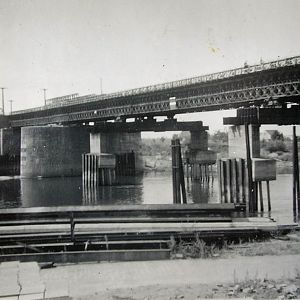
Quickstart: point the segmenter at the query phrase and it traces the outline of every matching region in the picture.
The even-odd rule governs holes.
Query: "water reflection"
[[[65,177],[67,178],[54,178],[32,179],[21,179],[21,197],[22,207],[50,206],[75,205],[82,205],[81,178]]]
[[[18,207],[22,205],[21,202],[20,181],[18,178],[14,179],[10,178],[2,177],[0,181],[0,207],[3,208],[7,208]]]
[[[33,179],[25,179],[4,177],[0,177],[0,208],[48,206],[81,205],[86,205],[145,204],[172,204],[172,178],[171,174],[160,174],[150,173],[143,176],[120,178],[120,185],[99,187],[83,186],[81,178],[55,178]],[[294,221],[292,210],[292,174],[287,175],[278,175],[277,180],[270,182],[272,209],[271,216],[282,223]],[[218,182],[216,177],[214,181],[194,182],[188,181],[186,185],[188,203],[197,203],[218,202]],[[269,215],[266,211],[263,216]],[[265,195],[263,199],[267,199]]]
[[[214,203],[218,202],[218,194],[216,190],[215,191],[215,186],[214,181],[196,181],[198,182],[193,182],[191,183],[187,182],[187,191],[189,195],[189,197],[192,201],[194,203]]]
[[[132,177],[128,176],[118,178],[119,185],[107,186],[83,185],[82,192],[82,199],[83,205],[105,205],[128,204],[141,204],[143,199],[143,177]]]

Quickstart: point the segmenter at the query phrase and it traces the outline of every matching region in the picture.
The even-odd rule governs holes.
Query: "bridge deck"
[[[110,120],[122,118],[153,116],[172,116],[179,113],[233,108],[255,104],[258,105],[271,99],[289,101],[299,103],[300,89],[300,56],[286,59],[232,70],[177,81],[158,85],[105,95],[92,95],[72,99],[63,103],[53,104],[29,110],[19,111],[8,117],[11,127],[19,127],[33,125],[42,125],[56,123],[66,124]]]

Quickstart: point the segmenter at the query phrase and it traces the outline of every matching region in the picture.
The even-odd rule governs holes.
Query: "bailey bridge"
[[[253,125],[253,140],[257,140],[259,124],[300,124],[300,56],[253,65],[211,74],[155,85],[109,94],[80,96],[76,94],[52,99],[48,99],[45,106],[13,112],[11,115],[0,116],[1,138],[1,155],[10,154],[21,154],[21,175],[23,166],[24,171],[23,175],[54,176],[61,173],[61,166],[66,160],[69,167],[69,172],[62,171],[63,175],[77,175],[81,170],[74,166],[74,162],[69,156],[73,151],[77,161],[80,154],[90,152],[101,153],[106,152],[111,153],[139,151],[140,131],[146,131],[187,130],[192,132],[192,149],[202,151],[207,151],[207,129],[202,123],[178,122],[173,118],[176,114],[239,108],[237,117],[224,120],[225,124],[240,125],[245,123]],[[153,118],[157,116],[166,116],[167,120],[163,122],[158,122]],[[46,169],[51,167],[55,172],[36,171],[40,168]],[[241,131],[233,130],[233,136],[229,140],[234,141],[236,132],[241,135]],[[125,120],[133,118],[135,122],[129,123]],[[254,155],[260,155],[256,151],[252,150]],[[92,121],[94,126],[88,126]],[[241,137],[236,142],[241,143]],[[55,155],[61,159],[54,159]],[[41,165],[45,160],[45,167]]]
[[[150,86],[114,93],[105,95],[73,96],[67,97],[61,101],[54,101],[43,107],[14,112],[11,116],[7,116],[9,124],[12,127],[53,124],[53,123],[66,124],[78,123],[90,121],[100,121],[140,117],[167,116],[171,117],[177,114],[190,112],[228,109],[254,105],[259,106],[266,103],[273,104],[276,100],[280,105],[284,102],[294,102],[299,103],[300,87],[300,56],[286,59],[239,68],[226,71]]]

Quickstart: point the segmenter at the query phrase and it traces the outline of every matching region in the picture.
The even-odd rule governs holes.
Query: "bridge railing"
[[[13,115],[44,110],[52,108],[72,105],[109,99],[113,98],[131,96],[145,93],[158,91],[181,87],[223,79],[230,78],[241,75],[248,74],[286,67],[300,65],[300,56],[293,57],[287,58],[269,62],[262,62],[258,64],[250,66],[246,65],[243,67],[205,75],[197,76],[180,80],[174,81],[132,89],[108,94],[98,95],[89,95],[78,97],[73,98],[66,102],[54,103],[45,106],[29,109],[17,111],[12,113]]]

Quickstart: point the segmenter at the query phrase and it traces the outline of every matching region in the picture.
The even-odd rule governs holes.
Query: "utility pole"
[[[44,91],[44,104],[46,107],[46,93],[47,89],[45,88],[41,89]]]
[[[2,114],[4,115],[5,114],[4,101],[4,91],[6,88],[5,87],[1,87],[2,93]]]
[[[13,100],[9,100],[10,104],[10,113],[12,116],[12,104]]]
[[[100,92],[101,96],[103,92],[102,89],[102,78],[100,78]]]

